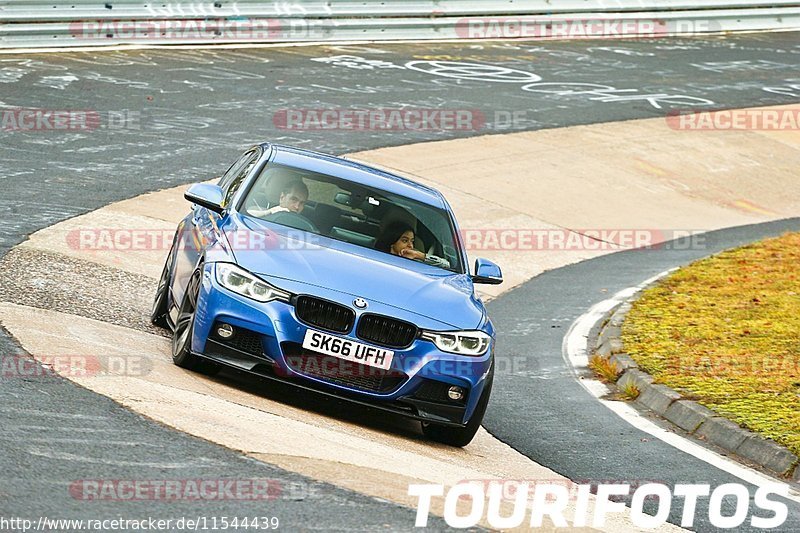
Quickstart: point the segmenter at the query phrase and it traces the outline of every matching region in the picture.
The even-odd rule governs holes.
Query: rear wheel
[[[459,428],[423,423],[422,429],[425,436],[432,440],[456,447],[463,447],[470,443],[479,429],[485,413],[489,400],[493,383],[493,378],[494,368],[492,367],[489,374],[481,396],[473,414],[465,427]]]
[[[199,292],[202,276],[202,265],[193,274],[188,284],[179,312],[172,338],[172,351],[173,361],[177,366],[211,375],[216,374],[220,369],[218,364],[205,360],[191,352],[191,342]]]

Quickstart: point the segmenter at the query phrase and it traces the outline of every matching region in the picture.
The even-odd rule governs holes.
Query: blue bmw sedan
[[[184,195],[193,207],[178,227],[160,279],[152,311],[152,323],[172,330],[172,352],[175,365],[210,374],[226,366],[418,420],[428,438],[454,446],[466,446],[478,430],[489,400],[493,381],[495,332],[484,306],[473,290],[476,283],[497,284],[503,282],[499,266],[479,258],[470,274],[463,242],[450,206],[440,192],[389,172],[333,156],[267,143],[249,148],[216,183],[193,184]]]

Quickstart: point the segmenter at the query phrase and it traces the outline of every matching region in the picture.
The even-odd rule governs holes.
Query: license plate
[[[342,359],[386,370],[390,368],[394,353],[393,351],[352,341],[344,338],[309,329],[306,333],[302,344],[303,348]]]

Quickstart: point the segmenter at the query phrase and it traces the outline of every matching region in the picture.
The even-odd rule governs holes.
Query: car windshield
[[[247,215],[363,247],[377,250],[462,274],[463,267],[453,224],[448,211],[401,196],[323,174],[272,163],[263,170],[240,204],[240,211]]]

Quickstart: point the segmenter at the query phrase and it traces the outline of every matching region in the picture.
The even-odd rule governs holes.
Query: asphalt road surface
[[[797,102],[798,34],[780,33],[719,38],[490,44],[418,44],[225,50],[167,50],[16,55],[0,55],[0,107],[5,122],[0,130],[0,178],[2,186],[0,254],[34,231],[106,204],[152,190],[218,176],[248,143],[269,140],[335,153],[414,142],[666,115],[674,110],[731,108]],[[86,479],[254,477],[276,479],[289,488],[312,482],[168,429],[130,413],[106,399],[59,378],[0,378],[0,410],[3,420],[0,461],[0,507],[5,515],[100,518],[144,514],[166,517],[263,512],[280,517],[283,524],[338,529],[411,528],[412,511],[320,484],[322,497],[279,498],[268,503],[231,502],[198,505],[139,502],[86,502],[69,494],[72,482]],[[690,255],[654,255],[603,258],[547,273],[491,304],[507,350],[529,354],[542,369],[553,370],[551,381],[509,375],[500,380],[486,421],[489,430],[546,466],[577,479],[646,477],[667,480],[685,478],[716,483],[727,476],[657,443],[629,444],[639,433],[607,413],[563,373],[558,336],[581,311],[602,297],[598,289],[630,286],[669,266],[690,260]],[[313,110],[372,110],[376,108],[469,111],[472,119],[463,129],[398,130],[314,129]],[[14,109],[83,110],[96,119],[91,129],[75,131],[20,131],[13,128]],[[0,338],[2,354],[20,353],[14,342],[5,335]],[[595,417],[576,416],[569,408],[576,404]],[[562,331],[540,327],[556,318]],[[757,237],[762,230],[745,230],[743,238]],[[519,409],[522,399],[538,406]],[[594,450],[585,443],[594,437]]]

